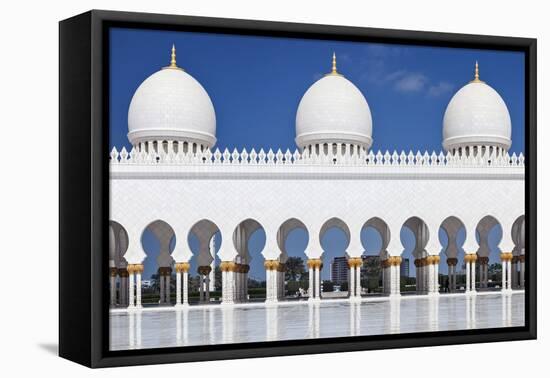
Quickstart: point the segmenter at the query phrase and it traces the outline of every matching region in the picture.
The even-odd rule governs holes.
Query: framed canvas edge
[[[60,337],[60,355],[90,367],[102,367],[260,357],[430,346],[536,339],[536,334],[536,93],[536,39],[526,38],[366,28],[360,27],[305,24],[201,17],[93,10],[77,17],[90,18],[90,60],[79,64],[89,65],[91,103],[89,129],[82,128],[83,138],[90,137],[89,198],[75,195],[60,200],[60,216],[71,201],[84,201],[90,204],[90,239],[89,248],[82,252],[89,261],[90,282],[80,282],[79,288],[88,285],[89,301],[89,327],[83,327],[84,321],[73,327],[74,335],[89,333],[89,359],[76,359],[62,353],[62,342]],[[190,352],[171,350],[176,348],[160,348],[152,350],[144,350],[134,355],[118,355],[105,349],[108,338],[108,308],[104,300],[108,287],[106,280],[102,279],[107,273],[102,251],[107,242],[106,226],[109,212],[108,194],[108,120],[106,116],[107,97],[104,92],[108,90],[105,79],[108,62],[103,51],[108,36],[104,28],[115,23],[142,24],[148,28],[160,27],[172,30],[179,27],[190,27],[271,35],[303,33],[312,37],[349,39],[355,36],[396,43],[413,44],[430,44],[441,46],[502,49],[524,51],[526,59],[525,69],[526,103],[525,110],[526,154],[528,161],[526,169],[526,214],[528,233],[526,246],[529,250],[526,278],[526,326],[516,330],[504,329],[492,329],[492,333],[483,334],[483,329],[471,334],[457,334],[453,332],[415,333],[413,338],[406,334],[382,340],[371,336],[369,340],[359,340],[350,337],[345,340],[318,339],[303,345],[281,342],[276,347],[267,342],[253,344],[264,344],[259,348],[244,344],[223,346],[222,350]],[[66,176],[61,174],[62,161],[60,157],[60,188],[70,184]],[[65,320],[72,312],[60,299],[60,312],[66,312]],[[67,142],[60,131],[60,151]],[[60,240],[60,267],[64,262]],[[64,54],[71,54],[60,49],[60,65]],[[67,325],[60,322],[60,334]],[[63,73],[60,69],[60,93]],[[77,96],[72,101],[84,101]],[[60,100],[60,115],[63,106]],[[60,226],[60,238],[68,236],[62,235]]]

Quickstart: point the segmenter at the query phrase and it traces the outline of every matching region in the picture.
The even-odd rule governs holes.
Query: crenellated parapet
[[[341,166],[404,167],[452,167],[456,168],[483,167],[510,167],[523,168],[525,164],[525,158],[523,154],[498,154],[494,152],[481,153],[476,155],[461,155],[439,152],[406,152],[388,151],[368,152],[362,149],[354,150],[343,144],[338,144],[332,149],[322,152],[314,152],[309,150],[299,151],[265,150],[223,150],[188,151],[175,143],[168,148],[159,152],[153,149],[139,151],[136,147],[129,151],[124,147],[120,150],[113,148],[110,154],[110,166],[123,165],[175,165],[184,166],[188,165],[219,166],[229,165],[270,166],[292,165]]]

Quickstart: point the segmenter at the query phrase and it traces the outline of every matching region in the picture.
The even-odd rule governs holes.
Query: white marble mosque
[[[307,90],[296,107],[296,151],[216,150],[216,124],[215,105],[199,82],[177,64],[174,47],[170,64],[145,79],[132,98],[128,115],[128,137],[133,149],[113,149],[110,156],[110,235],[111,349],[339,336],[524,325],[525,239],[524,200],[524,155],[507,154],[511,144],[511,119],[503,98],[480,78],[477,62],[472,80],[453,96],[443,116],[442,152],[371,151],[373,123],[368,102],[362,92],[338,70],[335,54],[330,71]],[[350,270],[348,299],[323,299],[320,271],[325,262],[321,238],[333,226],[343,230],[347,239],[346,254]],[[285,296],[286,237],[297,227],[308,232],[306,252],[310,286],[304,301],[288,301]],[[383,239],[379,254],[382,263],[384,296],[368,297],[361,286],[361,230],[372,226]],[[161,292],[159,306],[142,306],[142,264],[147,255],[140,240],[145,229],[155,234],[161,249],[157,260]],[[267,238],[261,254],[266,272],[266,302],[248,302],[249,242],[251,234],[262,227]],[[401,296],[400,271],[403,249],[399,236],[404,226],[415,234],[414,263],[416,270],[416,295]],[[488,291],[489,233],[496,225],[503,229],[499,244],[502,279],[498,290]],[[201,281],[200,305],[189,304],[189,270],[194,256]],[[209,301],[216,254],[222,274],[222,291],[220,301]],[[448,264],[450,294],[440,294],[439,262]],[[465,287],[461,290],[455,281],[460,258],[467,274]],[[187,241],[191,233],[199,240],[198,252],[193,253]],[[448,243],[442,246],[437,235],[440,228],[446,232]],[[175,303],[171,303],[171,283],[175,271]],[[221,234],[221,245],[216,253],[213,237]],[[458,231],[465,230],[465,242],[459,246]]]

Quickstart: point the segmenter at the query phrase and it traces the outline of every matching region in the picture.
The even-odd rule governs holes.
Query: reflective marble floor
[[[319,303],[294,302],[268,306],[261,304],[248,304],[232,306],[209,305],[179,310],[172,308],[149,308],[131,312],[116,310],[110,313],[110,350],[116,350],[246,342],[384,334],[520,326],[524,325],[525,308],[523,292],[516,292],[510,296],[497,293],[482,293],[470,297],[462,294],[444,295],[433,298],[425,296],[405,296],[398,300],[390,300],[386,298],[370,298],[358,303],[351,303],[346,300],[325,300]]]

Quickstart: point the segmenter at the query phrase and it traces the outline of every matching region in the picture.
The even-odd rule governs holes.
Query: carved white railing
[[[525,158],[523,154],[514,154],[496,155],[496,153],[482,153],[475,156],[459,156],[448,153],[408,152],[367,152],[362,150],[357,153],[339,153],[331,152],[319,154],[296,150],[292,152],[288,149],[284,152],[279,149],[275,152],[271,149],[266,152],[262,149],[257,152],[253,149],[249,151],[244,149],[240,152],[235,149],[231,152],[226,148],[223,152],[218,149],[214,151],[207,150],[196,152],[152,152],[139,151],[134,148],[130,151],[123,147],[120,151],[113,147],[110,156],[110,164],[115,165],[253,165],[317,165],[376,166],[451,167],[525,167]]]

